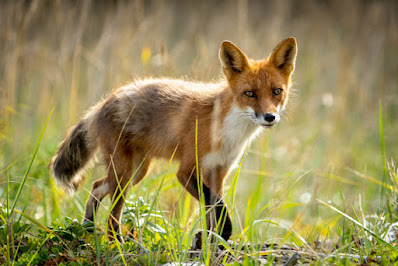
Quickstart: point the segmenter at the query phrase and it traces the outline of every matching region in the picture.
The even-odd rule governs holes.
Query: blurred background
[[[203,1],[37,1],[0,1],[0,196],[4,200],[6,193],[5,181],[7,174],[15,191],[28,165],[47,118],[53,112],[24,190],[21,207],[46,224],[65,215],[81,220],[85,201],[91,188],[90,180],[99,178],[104,172],[97,167],[89,172],[85,188],[72,198],[55,188],[47,166],[68,128],[78,121],[86,109],[110,93],[114,89],[136,78],[153,77],[169,77],[212,82],[223,78],[218,57],[218,50],[222,40],[232,40],[250,57],[258,59],[265,58],[282,39],[292,36],[296,37],[298,44],[298,54],[294,76],[294,95],[288,105],[288,113],[283,122],[275,128],[264,133],[250,146],[240,169],[233,209],[235,224],[242,227],[255,219],[269,218],[292,227],[306,237],[315,238],[328,233],[321,230],[327,225],[332,232],[339,216],[319,204],[315,199],[321,199],[349,213],[359,211],[365,215],[380,214],[389,200],[390,192],[377,184],[376,180],[391,184],[384,158],[390,163],[398,159],[398,34],[398,1],[330,1],[326,0],[260,1],[238,0]],[[177,214],[180,200],[195,210],[196,202],[190,199],[179,185],[174,175],[178,165],[173,165],[162,189],[160,208]],[[160,181],[155,177],[163,174],[167,163],[160,161],[154,165],[150,175],[129,194],[150,197],[148,188]],[[234,172],[226,183],[226,189],[230,187]],[[263,239],[275,232],[264,232]]]

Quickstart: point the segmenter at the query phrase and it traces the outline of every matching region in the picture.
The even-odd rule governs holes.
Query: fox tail
[[[54,178],[63,186],[71,192],[76,191],[83,182],[84,180],[84,171],[95,151],[96,146],[94,141],[89,139],[89,118],[84,118],[77,124],[70,129],[60,146],[56,154],[52,159],[50,165]]]

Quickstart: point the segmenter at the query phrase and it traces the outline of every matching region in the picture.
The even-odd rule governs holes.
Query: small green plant
[[[143,244],[149,244],[153,250],[157,250],[159,246],[161,246],[163,241],[169,241],[167,232],[165,228],[166,226],[170,227],[170,224],[165,224],[167,223],[163,216],[163,212],[158,210],[152,209],[150,204],[146,203],[142,197],[130,197],[130,200],[126,200],[125,211],[124,209],[122,223],[129,232],[131,232],[126,235],[138,240],[138,236],[142,235],[144,237],[141,240]]]

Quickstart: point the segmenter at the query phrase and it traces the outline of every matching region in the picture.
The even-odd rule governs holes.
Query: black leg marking
[[[220,225],[218,229],[218,233],[227,241],[232,234],[232,223],[225,205],[219,196],[208,187],[205,184],[201,183],[202,190],[207,208],[213,208],[210,212],[214,212],[216,222]],[[197,177],[196,178],[195,172],[191,172],[188,181],[184,176],[177,174],[178,178],[181,183],[190,194],[199,200],[199,193]],[[196,242],[200,245],[201,241],[198,239],[202,237],[198,237]],[[209,212],[207,218],[209,218],[210,214]]]
[[[232,223],[230,218],[226,207],[224,203],[219,197],[218,195],[213,192],[204,184],[202,184],[203,189],[203,193],[205,197],[205,204],[208,206],[214,206],[215,213],[216,217],[216,221],[219,225],[220,226],[220,230],[219,232],[222,237],[226,240],[228,240],[232,233]]]

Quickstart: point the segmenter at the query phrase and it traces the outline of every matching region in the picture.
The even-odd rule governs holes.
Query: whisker
[[[282,116],[288,120],[288,122],[292,122],[291,118],[290,117],[287,112],[283,111],[281,111],[280,114],[280,116]]]

